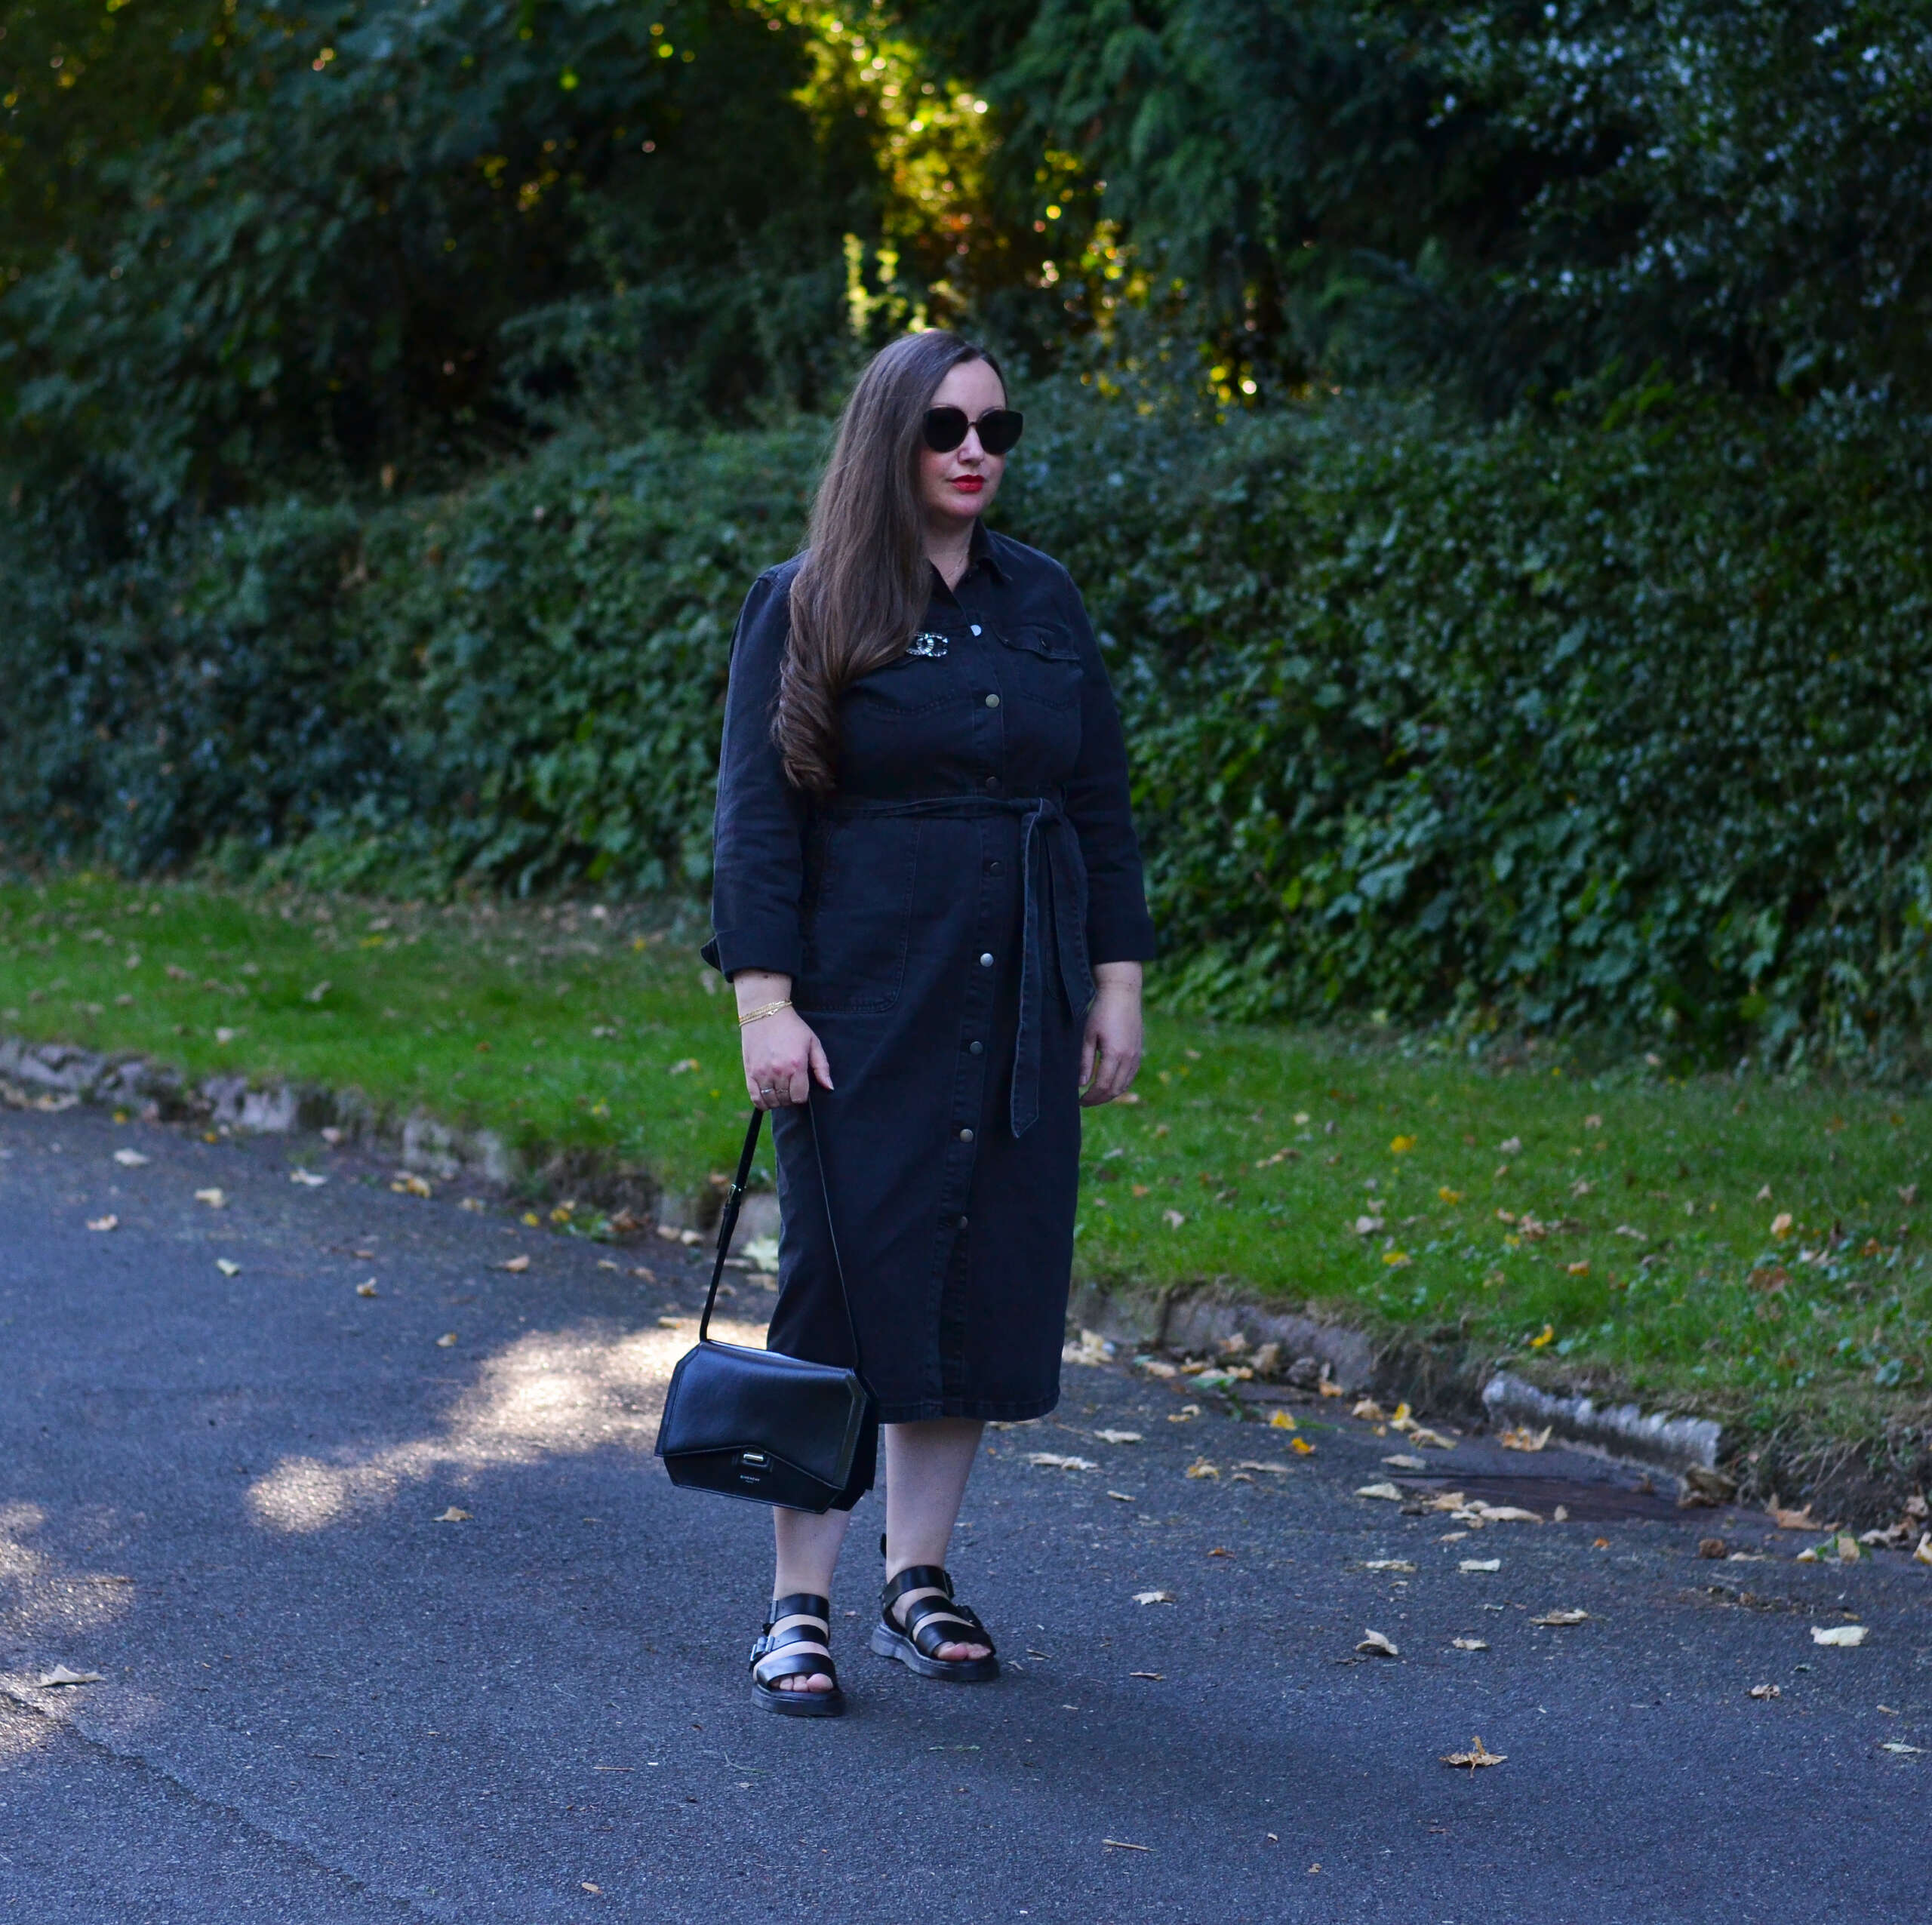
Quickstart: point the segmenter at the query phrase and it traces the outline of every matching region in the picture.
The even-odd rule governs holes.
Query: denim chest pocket
[[[923,631],[906,653],[851,685],[847,698],[869,718],[889,721],[924,715],[961,699],[966,692],[952,649],[952,638],[939,632]]]
[[[1080,655],[1070,632],[1063,628],[1043,624],[1016,626],[1000,634],[1004,651],[1001,664],[1002,677],[1014,696],[1055,709],[1072,709],[1080,703],[1084,672]]]

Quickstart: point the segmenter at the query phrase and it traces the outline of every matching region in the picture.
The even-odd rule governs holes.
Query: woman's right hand
[[[747,1093],[755,1105],[768,1110],[807,1102],[813,1076],[827,1090],[833,1087],[828,1060],[818,1038],[808,1025],[789,1006],[747,1024],[741,1029],[741,1050]],[[788,997],[791,984],[787,978],[765,973],[742,972],[733,979],[741,1013]]]

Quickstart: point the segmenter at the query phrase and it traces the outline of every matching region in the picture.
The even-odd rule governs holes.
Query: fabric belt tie
[[[1004,815],[1020,820],[1023,915],[1019,1017],[1013,1067],[1009,1121],[1015,1138],[1021,1136],[1038,1119],[1042,1026],[1048,967],[1042,950],[1046,933],[1051,929],[1055,951],[1054,969],[1070,1015],[1084,1012],[1094,993],[1086,951],[1087,878],[1075,830],[1057,797],[1001,798],[966,795],[890,801],[841,800],[826,811],[833,819],[932,816],[968,820]]]

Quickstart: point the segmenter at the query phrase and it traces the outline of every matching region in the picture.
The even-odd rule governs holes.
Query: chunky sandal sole
[[[870,1634],[869,1647],[876,1655],[903,1663],[918,1675],[938,1681],[970,1684],[991,1681],[1000,1676],[999,1662],[995,1654],[975,1660],[951,1661],[929,1658],[918,1650],[907,1635],[894,1630],[882,1621],[875,1625]],[[974,1641],[964,1637],[953,1641]]]
[[[844,1715],[848,1702],[841,1690],[836,1686],[830,1691],[821,1693],[807,1690],[783,1690],[752,1682],[752,1697],[763,1708],[777,1715],[799,1717],[830,1717]]]

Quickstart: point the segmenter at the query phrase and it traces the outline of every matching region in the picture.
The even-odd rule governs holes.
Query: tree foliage
[[[1876,385],[1924,401],[1932,386],[1932,18],[1918,0],[1485,0],[1478,5],[1370,0],[1048,0],[1027,18],[1004,0],[966,1],[955,38],[995,64],[989,85],[1041,171],[1063,149],[1106,186],[1093,213],[1184,286],[1216,355],[1289,376],[1442,382],[1498,410],[1612,366],[1663,367],[1740,393]]]
[[[611,0],[321,0],[302,13],[234,0],[199,56],[220,77],[150,137],[91,166],[101,211],[35,266],[37,237],[20,212],[12,239],[20,275],[7,300],[15,447],[58,469],[85,463],[143,503],[220,503],[262,484],[398,469],[448,475],[451,460],[485,451],[546,399],[620,381],[645,387],[672,408],[728,414],[764,392],[815,406],[840,355],[844,282],[840,235],[863,204],[873,171],[863,146],[826,137],[795,97],[808,65],[795,30],[730,0],[673,0],[651,11]],[[10,201],[31,200],[31,182],[9,176]]]

